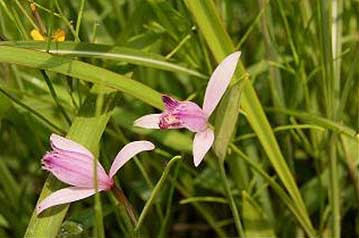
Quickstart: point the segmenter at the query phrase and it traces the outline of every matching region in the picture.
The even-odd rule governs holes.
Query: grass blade
[[[359,144],[359,138],[357,135],[356,131],[344,125],[338,123],[334,121],[320,116],[305,112],[300,111],[283,109],[279,108],[269,108],[268,111],[271,112],[275,112],[282,113],[293,116],[302,120],[307,121],[316,125],[333,131],[337,133],[340,133],[346,136],[351,139],[356,140]]]
[[[228,198],[230,207],[232,211],[232,213],[236,227],[237,230],[240,236],[241,237],[245,237],[245,235],[241,220],[239,214],[238,209],[233,196],[232,193],[226,174],[224,166],[224,161],[218,161],[222,183],[224,184],[224,188]]]
[[[179,156],[175,156],[175,157],[171,159],[168,163],[159,180],[155,186],[143,209],[139,217],[138,222],[136,225],[135,230],[138,230],[141,226],[150,208],[155,201],[156,197],[159,195],[160,191],[164,185],[165,182],[167,177],[169,174],[170,170],[175,163],[181,159],[181,157]]]
[[[20,106],[26,110],[30,112],[41,120],[53,130],[61,133],[65,131],[62,128],[55,124],[43,115],[38,112],[30,107],[30,106],[24,103],[20,100],[15,97],[6,91],[6,89],[2,86],[0,86],[0,93],[8,98],[12,101]]]
[[[161,109],[163,105],[159,93],[152,89],[136,81],[123,76],[101,68],[75,60],[58,56],[53,56],[49,54],[27,49],[23,49],[5,46],[0,46],[1,55],[0,56],[0,62],[16,64],[50,71],[59,73],[101,85],[106,87],[113,88],[133,96],[142,101],[157,108]]]
[[[281,199],[284,204],[285,204],[295,217],[297,220],[301,225],[308,235],[310,237],[316,237],[316,233],[313,228],[311,223],[310,222],[307,218],[307,214],[300,207],[299,208],[297,203],[293,202],[293,201],[282,188],[279,184],[274,181],[269,175],[254,162],[235,146],[231,144],[231,147],[234,151],[236,153],[252,168],[254,172],[258,173],[268,184],[270,184],[273,189],[276,193]]]
[[[249,195],[249,194],[244,191],[242,193],[243,205],[242,203],[243,209],[243,217],[245,229],[245,237],[266,238],[275,238],[276,236],[273,230],[273,229],[267,219],[267,218],[260,207]]]
[[[201,73],[183,66],[172,63],[162,56],[157,54],[145,52],[143,51],[129,48],[98,44],[74,42],[58,42],[55,44],[51,44],[49,51],[47,48],[47,43],[45,42],[28,41],[18,42],[6,41],[8,42],[0,42],[0,45],[12,46],[15,47],[33,49],[39,50],[43,52],[48,52],[55,55],[65,55],[81,57],[88,57],[105,59],[127,62],[132,64],[155,68],[167,71],[180,73],[189,75],[204,79],[208,78],[207,76]]]

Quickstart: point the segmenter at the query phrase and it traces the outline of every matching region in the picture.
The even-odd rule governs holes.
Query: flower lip
[[[208,118],[202,110],[197,104],[190,101],[178,101],[175,99],[164,94],[162,97],[163,103],[164,101],[165,108],[164,112],[160,115],[159,126],[160,129],[175,129],[186,128],[193,132],[199,132],[205,130],[208,126]]]
[[[161,97],[164,104],[166,110],[171,111],[176,109],[176,108],[180,103],[180,102],[171,97],[167,95],[162,95]]]
[[[164,113],[160,116],[160,120],[159,125],[160,129],[177,128],[181,128],[183,127],[183,123],[179,118],[179,117],[174,114],[168,113]]]

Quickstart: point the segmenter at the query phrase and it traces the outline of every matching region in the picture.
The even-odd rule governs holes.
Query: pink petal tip
[[[46,209],[50,208],[51,207],[76,201],[86,198],[95,194],[95,190],[93,189],[89,189],[72,187],[68,187],[68,188],[61,189],[51,194],[42,201],[40,202],[36,208],[36,211],[37,215],[38,215]]]
[[[155,148],[154,144],[148,141],[136,141],[129,143],[122,148],[115,158],[111,166],[109,176],[112,178],[122,166],[126,163],[137,154],[144,151],[149,151],[154,149]]]
[[[152,129],[160,129],[159,125],[160,121],[160,118],[161,114],[150,114],[143,116],[139,118],[134,122],[134,126],[143,128]]]
[[[221,99],[227,88],[236,69],[237,65],[241,53],[242,52],[238,51],[231,54],[224,59],[217,67],[214,71],[209,80],[206,90],[204,98],[203,109],[204,113],[209,117],[213,112]]]
[[[92,153],[86,148],[80,144],[74,141],[61,136],[56,134],[51,134],[50,139],[51,145],[54,150],[58,150],[70,152],[74,152],[85,155],[91,158],[93,157]]]
[[[212,129],[208,127],[205,131],[196,133],[194,137],[193,146],[193,158],[195,167],[198,167],[211,147],[214,141],[214,133]]]

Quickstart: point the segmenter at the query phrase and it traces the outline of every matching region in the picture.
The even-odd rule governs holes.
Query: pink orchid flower
[[[38,204],[36,210],[39,215],[43,210],[56,205],[64,204],[83,199],[93,195],[96,193],[94,182],[94,155],[83,146],[73,141],[52,133],[50,137],[52,151],[44,155],[42,159],[42,168],[50,172],[61,181],[72,186],[61,189],[51,194]],[[103,191],[108,191],[112,189],[114,185],[113,177],[120,168],[133,157],[140,152],[152,150],[156,147],[151,142],[147,141],[135,141],[124,146],[114,159],[109,174],[107,174],[101,164],[97,161],[97,176],[98,192]]]
[[[174,129],[185,128],[195,133],[193,144],[193,154],[194,164],[196,167],[200,164],[204,157],[211,147],[214,141],[214,133],[208,122],[209,118],[215,109],[226,90],[235,71],[241,52],[238,51],[233,53],[225,58],[217,67],[214,71],[208,83],[205,94],[203,106],[202,108],[193,102],[187,101],[179,101],[171,97],[164,95],[162,97],[165,109],[161,114],[152,114],[146,115],[138,119],[133,124],[138,127],[154,129]]]

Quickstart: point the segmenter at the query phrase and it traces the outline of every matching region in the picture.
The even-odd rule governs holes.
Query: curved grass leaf
[[[204,79],[209,77],[196,71],[174,63],[169,62],[166,58],[160,55],[130,48],[112,46],[108,45],[88,43],[72,42],[59,42],[51,44],[49,50],[48,47],[47,42],[31,41],[7,41],[5,42],[0,42],[0,46],[2,45],[23,48],[34,49],[56,55],[63,55],[83,57],[88,57],[106,59],[116,61],[120,61],[143,66],[150,67],[167,71],[186,74]]]
[[[300,111],[283,109],[279,108],[269,108],[268,111],[282,113],[296,117],[305,121],[307,121],[321,127],[326,128],[338,133],[342,133],[347,136],[358,141],[359,144],[359,138],[357,135],[356,131],[346,126],[329,119],[309,113]]]
[[[7,97],[7,99],[3,101],[11,101],[24,109],[28,111],[34,116],[36,117],[48,127],[56,132],[63,133],[64,131],[64,126],[60,125],[56,120],[55,118],[51,118],[42,114],[41,114],[33,108],[35,100],[30,101],[31,99],[24,102],[16,97],[15,97],[9,93],[10,89],[1,85],[0,86],[0,95],[3,96],[3,95]],[[51,119],[55,119],[55,120],[51,120]]]
[[[4,46],[0,46],[0,62],[5,63],[16,64],[50,71],[81,79],[85,81],[90,82],[121,91],[135,97],[144,102],[157,108],[162,109],[162,102],[160,97],[160,93],[141,83],[123,76],[93,65],[68,58],[59,56],[52,56],[51,54],[40,52],[33,50]]]
[[[209,197],[211,196],[200,197],[196,196],[198,197],[192,197],[180,200],[180,204],[184,204],[196,202],[208,202],[221,203],[228,204],[228,203],[227,199],[220,197]]]
[[[279,196],[281,200],[288,208],[292,213],[297,220],[302,226],[305,231],[309,234],[309,237],[316,237],[311,223],[308,221],[306,211],[304,211],[300,207],[299,208],[297,203],[293,202],[293,199],[291,199],[282,187],[259,166],[251,159],[247,157],[244,153],[235,146],[232,143],[231,148],[236,153],[252,168],[254,172],[258,173],[273,189],[278,196]]]
[[[160,191],[164,185],[164,184],[172,166],[179,160],[182,158],[179,156],[175,156],[174,158],[169,161],[159,180],[155,186],[143,209],[139,217],[138,222],[136,225],[135,230],[138,230],[143,222],[151,206],[155,201],[157,195],[158,196],[160,192]]]

